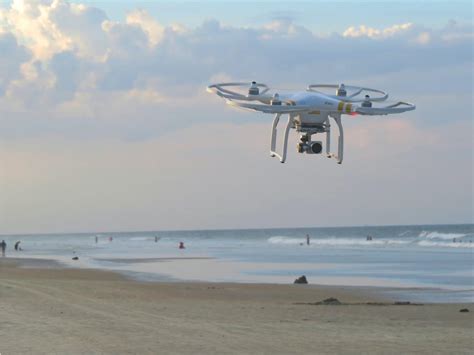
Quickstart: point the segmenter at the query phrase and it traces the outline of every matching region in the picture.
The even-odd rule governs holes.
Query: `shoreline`
[[[453,289],[429,286],[408,286],[380,284],[372,284],[330,283],[323,283],[311,282],[311,278],[308,278],[309,282],[305,287],[334,288],[341,288],[350,289],[359,292],[369,293],[377,297],[383,298],[389,301],[414,302],[441,304],[474,303],[473,298],[474,289]],[[250,282],[242,281],[219,281],[194,279],[184,279],[172,274],[156,274],[143,271],[135,271],[117,268],[102,268],[84,264],[75,264],[71,262],[45,258],[27,257],[8,257],[0,260],[5,262],[16,263],[19,268],[37,268],[52,269],[85,270],[112,273],[119,275],[130,281],[152,283],[187,283],[253,285],[292,285],[293,283],[289,278],[287,282],[275,282],[270,278],[266,281],[255,280]],[[192,256],[188,257],[164,257],[139,259],[133,258],[103,258],[94,260],[101,261],[123,263],[123,264],[136,263],[144,265],[152,263],[186,262],[217,261],[217,259],[211,257]],[[447,300],[447,295],[455,296]],[[294,279],[298,277],[295,273]],[[199,268],[199,264],[194,266]]]
[[[53,267],[40,268],[31,264],[28,268],[18,260],[5,258],[0,260],[0,309],[2,315],[0,352],[4,353],[27,354],[69,353],[112,354],[140,353],[215,354],[266,353],[282,354],[345,353],[468,353],[472,350],[473,304],[397,304],[370,289],[338,286],[180,282],[143,282],[130,279],[120,273],[102,270]],[[337,299],[341,304],[332,301],[327,304],[317,304],[330,298]],[[458,312],[463,308],[471,309],[466,313]]]

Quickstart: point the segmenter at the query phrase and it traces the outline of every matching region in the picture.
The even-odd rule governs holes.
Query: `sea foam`
[[[419,235],[419,237],[429,239],[431,239],[452,240],[454,238],[461,238],[466,236],[466,234],[456,233],[442,233],[435,231],[431,232],[427,231],[422,231]]]

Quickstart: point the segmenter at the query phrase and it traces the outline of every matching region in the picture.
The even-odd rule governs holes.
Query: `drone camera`
[[[307,152],[310,153],[315,154],[319,154],[321,153],[323,148],[322,143],[322,142],[317,141],[315,142],[310,142],[311,152]]]
[[[322,142],[318,141],[304,141],[303,138],[301,142],[297,144],[297,151],[298,153],[317,154],[321,154],[323,149],[323,147]]]

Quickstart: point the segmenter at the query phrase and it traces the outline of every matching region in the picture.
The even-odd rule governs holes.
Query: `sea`
[[[375,226],[312,228],[171,231],[122,232],[98,233],[22,235],[0,235],[7,243],[7,257],[53,260],[66,267],[103,269],[117,271],[137,280],[148,281],[188,281],[289,284],[302,275],[306,276],[310,285],[335,285],[376,288],[390,297],[412,301],[433,302],[474,302],[474,224],[455,225]],[[18,240],[21,251],[14,251],[14,245]]]

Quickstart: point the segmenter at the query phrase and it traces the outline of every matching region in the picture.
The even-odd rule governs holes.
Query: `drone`
[[[342,84],[317,84],[309,85],[305,91],[282,93],[275,92],[271,94],[268,85],[254,81],[250,84],[241,82],[213,84],[207,87],[208,91],[224,98],[229,105],[236,107],[275,115],[273,121],[271,132],[270,155],[279,159],[282,164],[286,161],[289,132],[294,128],[299,135],[299,141],[297,145],[297,153],[322,154],[323,150],[323,141],[313,141],[312,136],[321,133],[326,135],[326,157],[335,159],[339,165],[343,160],[344,137],[342,121],[342,115],[382,115],[397,114],[416,109],[414,104],[401,101],[390,104],[386,102],[388,94],[381,90]],[[288,115],[288,119],[285,127],[281,154],[276,152],[277,128],[282,115]],[[337,154],[331,152],[331,117],[335,122],[339,131]],[[327,93],[330,89],[335,90],[335,94]]]

